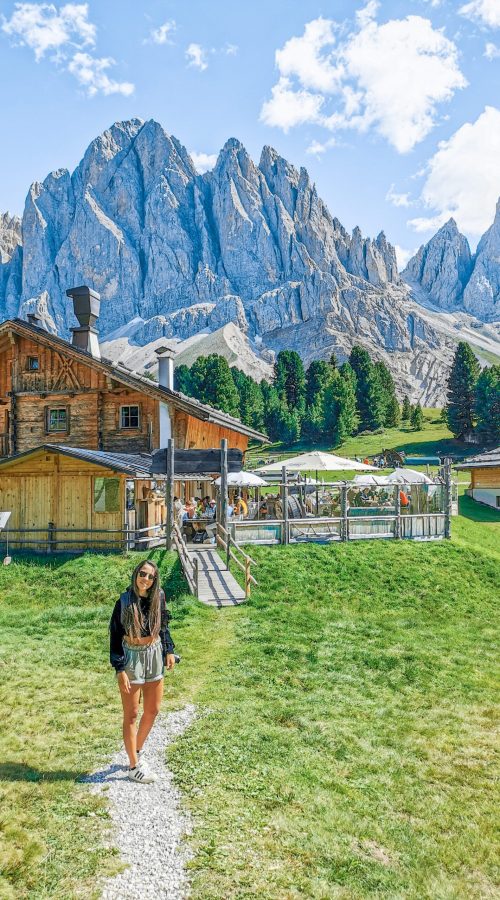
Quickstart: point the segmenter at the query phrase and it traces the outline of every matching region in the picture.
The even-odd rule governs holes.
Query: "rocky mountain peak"
[[[21,244],[22,237],[21,234],[21,219],[16,215],[11,215],[7,212],[0,215],[0,263],[6,263],[12,258],[15,248]]]
[[[500,198],[496,206],[496,215],[492,225],[483,236],[478,244],[472,272],[463,294],[463,305],[466,310],[486,320],[497,320],[500,316]]]
[[[465,286],[469,280],[472,268],[472,257],[467,239],[459,231],[454,219],[450,218],[439,230],[427,244],[421,246],[415,256],[411,258],[401,276],[410,284],[416,284],[425,290],[432,302],[445,309],[454,309],[460,304]]]

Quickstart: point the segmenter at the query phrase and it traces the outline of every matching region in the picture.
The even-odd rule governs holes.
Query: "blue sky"
[[[63,166],[74,170],[89,142],[114,121],[135,117],[156,119],[196,155],[200,169],[209,165],[228,137],[239,137],[257,163],[263,144],[270,144],[297,166],[306,166],[330,210],[349,230],[358,224],[364,234],[375,236],[382,228],[404,256],[430,237],[451,213],[473,244],[492,221],[500,189],[500,0],[362,0],[358,3],[345,0],[256,0],[252,3],[192,0],[96,0],[85,3],[17,3],[0,0],[0,66],[3,134],[0,143],[0,210],[21,213],[30,183]]]

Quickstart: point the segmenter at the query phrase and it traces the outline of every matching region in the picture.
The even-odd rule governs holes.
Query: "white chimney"
[[[160,385],[174,391],[174,366],[173,362],[175,354],[171,348],[161,346],[155,350],[159,363],[159,369],[158,380]]]
[[[159,370],[158,378],[160,386],[164,387],[173,391],[174,387],[174,352],[171,348],[160,346],[155,352],[158,358]],[[160,416],[159,423],[160,429],[159,440],[160,448],[163,449],[167,447],[168,439],[172,437],[172,424],[168,404],[160,401]]]

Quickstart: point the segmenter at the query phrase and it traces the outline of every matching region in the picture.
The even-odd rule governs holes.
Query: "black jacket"
[[[112,614],[109,626],[110,634],[110,662],[117,672],[123,671],[125,667],[125,658],[123,644],[125,633],[122,621],[122,610],[130,601],[130,588],[120,596],[116,603]],[[162,645],[164,661],[167,654],[174,652],[174,644],[168,626],[171,616],[166,606],[165,595],[161,590],[161,626],[159,635]],[[141,633],[142,637],[150,636],[148,617],[150,602],[148,598],[139,598],[140,606],[145,625]]]

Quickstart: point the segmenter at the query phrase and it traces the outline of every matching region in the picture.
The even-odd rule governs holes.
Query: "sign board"
[[[221,474],[221,449],[212,449],[174,450],[174,476],[205,474]],[[167,474],[167,449],[160,449],[152,454],[152,474]],[[228,449],[227,453],[228,467],[228,472],[240,472],[243,467],[243,451],[236,449]]]
[[[11,515],[10,511],[6,512],[0,512],[0,530],[4,529],[6,526],[9,519]]]

